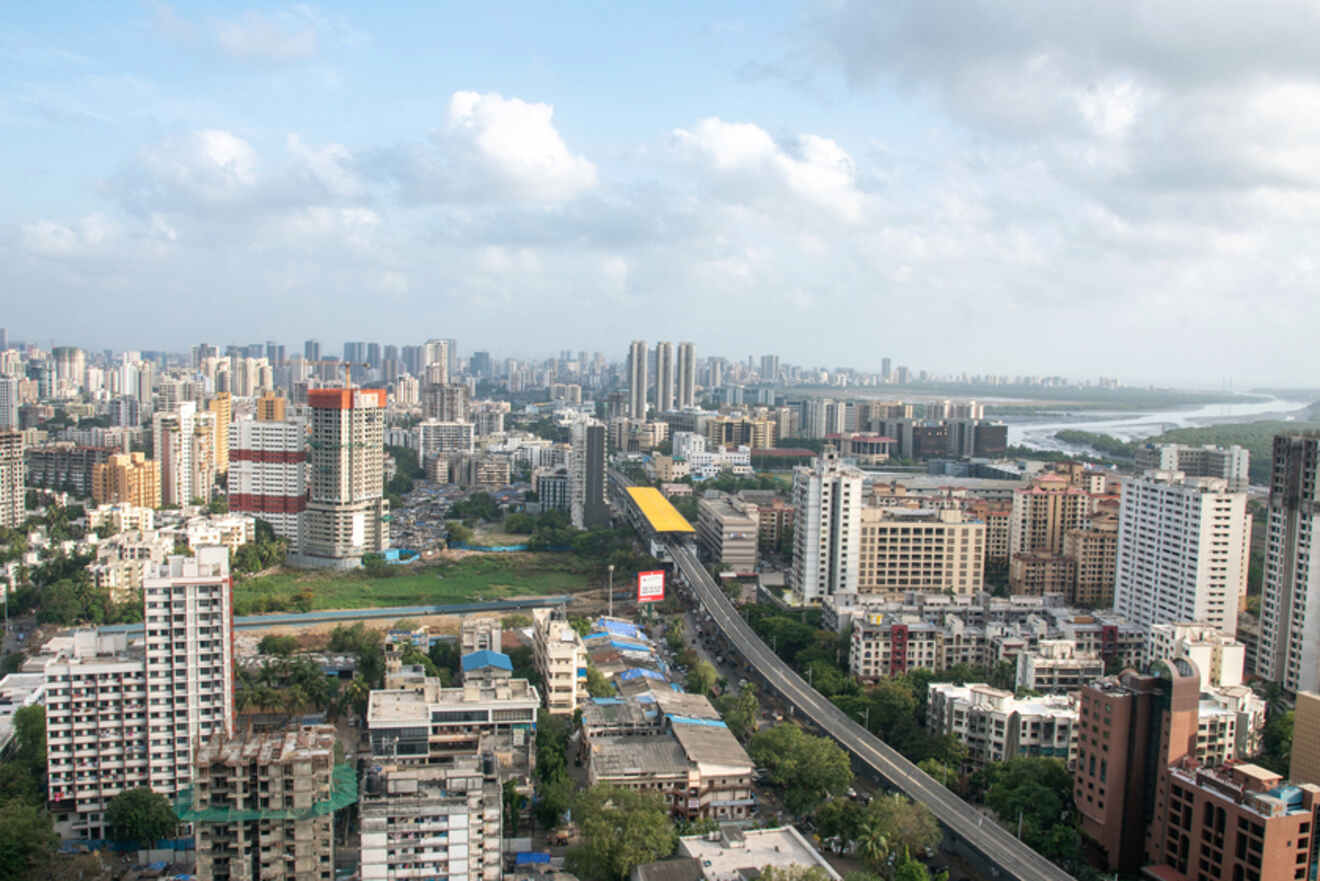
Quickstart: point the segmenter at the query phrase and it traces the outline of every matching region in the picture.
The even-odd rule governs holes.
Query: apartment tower
[[[694,345],[690,342],[679,342],[675,370],[676,408],[680,410],[694,407],[696,403],[695,392],[695,356]]]
[[[661,413],[667,413],[673,410],[675,405],[675,377],[673,344],[669,342],[658,342],[656,352],[656,412]]]
[[[309,498],[300,527],[300,555],[304,564],[348,568],[359,565],[363,554],[381,552],[389,546],[388,503],[383,497],[383,455],[385,390],[350,388],[313,389],[308,392],[311,421],[308,461]]]
[[[16,430],[1,430],[0,435],[0,527],[14,528],[20,525],[25,518],[25,477],[23,451],[23,434]]]
[[[647,415],[647,388],[648,384],[647,367],[647,347],[644,340],[634,340],[630,345],[627,362],[629,413],[632,418],[645,419]]]
[[[1246,589],[1250,535],[1245,493],[1230,492],[1224,478],[1186,477],[1179,472],[1152,472],[1125,482],[1121,498],[1115,575],[1114,610],[1140,626],[1195,621],[1213,626],[1232,638],[1236,633],[1239,602]]]
[[[1320,691],[1320,604],[1320,542],[1315,538],[1320,528],[1320,496],[1317,479],[1320,468],[1320,435],[1276,435],[1274,442],[1266,539],[1266,548],[1256,673],[1263,678],[1281,684],[1287,692]]]
[[[826,447],[826,451],[809,466],[798,466],[794,471],[793,502],[796,513],[793,560],[789,584],[801,600],[814,603],[827,595],[856,592],[859,577],[863,475],[860,470],[842,464],[833,448]]]
[[[243,419],[228,425],[228,442],[231,462],[227,477],[229,508],[231,512],[248,514],[269,524],[277,536],[286,539],[292,547],[298,543],[300,518],[307,505],[307,445],[306,424],[301,421],[268,421]]]

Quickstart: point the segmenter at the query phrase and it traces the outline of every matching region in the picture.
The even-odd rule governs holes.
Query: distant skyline
[[[465,354],[595,350],[622,361],[630,339],[693,340],[700,357],[778,354],[787,362],[878,370],[881,358],[935,372],[1053,375],[1213,388],[1305,384],[1320,367],[1320,271],[1311,248],[1320,224],[1320,10],[1310,2],[989,0],[971,6],[951,0],[669,3],[662,10],[603,6],[548,10],[541,4],[299,4],[236,8],[219,2],[15,7],[0,27],[0,87],[0,288],[11,336],[87,347],[183,350],[195,343],[321,340],[332,351],[349,339],[402,343],[453,336]]]

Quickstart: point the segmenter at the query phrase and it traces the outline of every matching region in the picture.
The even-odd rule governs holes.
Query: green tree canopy
[[[666,805],[660,794],[639,792],[610,785],[597,785],[580,794],[574,805],[574,813],[579,825],[582,843],[569,850],[568,861],[569,868],[581,877],[606,881],[624,881],[636,866],[670,856],[677,842],[677,836]]]
[[[610,680],[594,666],[588,665],[586,683],[588,694],[592,697],[610,697],[615,695],[615,689]]]
[[[122,791],[112,798],[107,808],[106,817],[111,836],[116,840],[123,841],[152,842],[169,837],[177,828],[179,821],[169,801],[146,786]]]
[[[37,805],[17,799],[11,799],[0,805],[0,878],[17,879],[34,876],[38,870],[49,862],[58,843],[58,839],[53,830],[50,816]]]
[[[739,740],[744,740],[755,731],[760,711],[760,706],[755,687],[750,683],[745,683],[737,694],[721,696],[715,703],[730,730]]]
[[[688,691],[703,695],[709,695],[718,681],[719,677],[718,673],[710,662],[701,659],[689,671],[687,675],[685,685]]]
[[[844,794],[852,781],[853,776],[848,756],[837,744],[827,738],[809,735],[794,723],[783,723],[755,734],[749,743],[748,752],[758,766],[767,769],[771,783],[783,788],[785,805],[796,814],[810,813],[831,796]]]
[[[262,638],[258,644],[258,651],[262,654],[287,656],[298,650],[298,641],[296,637],[286,635],[268,634]]]

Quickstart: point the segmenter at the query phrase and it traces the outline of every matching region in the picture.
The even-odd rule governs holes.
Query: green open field
[[[264,612],[443,604],[578,592],[595,586],[598,568],[569,554],[552,553],[475,554],[456,561],[429,565],[424,568],[405,567],[398,576],[374,578],[361,571],[338,572],[287,571],[255,577],[235,584],[235,614],[251,614]]]

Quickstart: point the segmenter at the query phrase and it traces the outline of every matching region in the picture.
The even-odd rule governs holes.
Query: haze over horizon
[[[1088,4],[1069,0],[837,3],[672,4],[662,13],[609,7],[549,11],[531,4],[433,9],[329,3],[232,9],[220,3],[12,9],[0,40],[9,75],[0,84],[0,180],[8,197],[0,225],[10,336],[101,348],[185,349],[195,342],[410,341],[438,335],[502,354],[597,350],[618,361],[631,338],[693,340],[701,356],[776,353],[789,362],[878,370],[881,357],[937,372],[1057,375],[1198,387],[1302,386],[1319,365],[1316,262],[1307,249],[1320,225],[1320,31],[1316,6],[1299,0]]]

